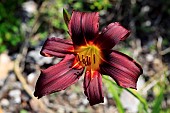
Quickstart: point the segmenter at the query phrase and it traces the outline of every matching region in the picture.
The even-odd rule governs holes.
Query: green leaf
[[[63,17],[65,22],[67,26],[67,28],[71,17],[67,10],[63,8]]]
[[[161,92],[160,90],[160,93],[157,98],[155,98],[154,104],[153,108],[152,113],[160,113],[160,109],[163,98],[163,91],[164,93],[163,89],[165,88],[160,88]]]
[[[106,86],[107,86],[108,90],[112,95],[114,101],[115,101],[116,105],[119,112],[119,113],[124,113],[125,112],[119,97],[119,92],[120,92],[119,88],[117,87],[117,85],[115,85],[110,82],[107,82],[107,80],[106,79],[104,80],[105,81]],[[105,77],[106,78],[106,77]],[[117,90],[116,90],[117,89]]]
[[[7,48],[6,47],[5,45],[1,45],[0,48],[0,53],[4,52]]]
[[[144,100],[146,99],[142,97],[136,90],[128,88],[123,88],[126,90],[134,96],[143,104],[145,112],[147,113],[148,105],[146,100]],[[119,86],[114,82],[107,77],[105,76],[103,76],[103,78],[114,85],[117,85],[117,88],[118,86],[121,90],[122,87]]]
[[[23,109],[22,110],[21,108],[20,113],[27,113],[29,112]]]
[[[138,108],[138,113],[147,113],[143,108],[143,104],[141,103],[139,103]]]
[[[128,88],[125,88],[125,90],[126,90],[138,99],[143,105],[146,112],[147,112],[148,106],[146,99],[141,96],[136,90]]]

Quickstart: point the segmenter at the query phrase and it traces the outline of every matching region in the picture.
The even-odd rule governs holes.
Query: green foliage
[[[17,17],[17,11],[18,7],[23,1],[24,0],[20,0],[17,2],[14,0],[9,1],[11,2],[6,1],[0,2],[0,24],[1,22],[0,27],[0,53],[4,51],[8,48],[9,49],[14,47],[17,46],[18,43],[22,41],[22,36],[20,32],[20,24],[21,20],[18,18]]]
[[[112,83],[113,82],[108,81],[110,82],[107,81],[109,80],[108,77],[104,76],[105,80],[104,78],[104,81],[107,87],[109,92],[110,92],[112,96],[114,101],[115,101],[117,108],[119,112],[120,113],[124,113],[125,112],[119,97],[120,97],[121,90],[117,85]]]
[[[66,1],[62,0],[51,0],[49,1],[45,1],[44,0],[43,5],[39,11],[39,17],[37,23],[39,23],[39,25],[38,29],[35,33],[40,33],[39,35],[40,39],[42,38],[46,38],[49,33],[54,33],[59,30],[63,33],[67,34],[68,28],[67,30],[68,19],[66,24],[63,23],[65,18],[63,20],[63,13],[62,9],[65,7],[69,10],[70,15],[72,11],[72,10],[87,11],[98,11],[104,9],[106,9],[111,6],[111,5],[108,0],[86,0],[88,1],[80,0],[77,1],[71,0]],[[24,1],[25,0],[19,0],[16,2],[15,0],[7,1],[4,0],[3,2],[0,2],[0,46],[0,53],[6,50],[6,49],[10,49],[11,51],[11,48],[18,47],[18,45],[23,39],[23,37],[21,31],[21,18],[19,18],[20,13],[17,13],[19,8],[21,8],[21,6]],[[28,22],[28,26],[33,26],[34,22],[36,18],[36,13]],[[30,41],[32,45],[34,45],[38,43],[31,39]]]
[[[73,4],[71,5],[72,9],[73,9],[81,11],[99,11],[103,9],[106,9],[112,6],[109,1],[110,0],[85,0],[87,1],[83,0],[76,0],[78,1],[73,0],[69,0],[68,3],[69,4]]]
[[[139,100],[142,104],[145,111],[146,113],[148,110],[148,104],[145,98],[140,95],[136,90],[128,88],[124,89],[126,90]]]
[[[63,17],[68,28],[68,24],[70,20],[71,16],[66,9],[63,9]]]
[[[108,81],[105,83],[109,82],[110,86],[111,87],[116,86],[118,90],[109,89],[111,90],[109,90],[114,97],[117,97],[113,99],[117,99],[115,101],[118,108],[118,111],[122,113],[123,112],[123,108],[120,102],[118,101],[120,100],[118,95],[116,94],[118,93],[114,93],[118,91],[119,93],[121,88],[122,89],[123,88],[119,86],[114,82],[107,77],[105,76],[103,76],[104,80]],[[133,89],[127,88],[125,88],[125,90],[132,94],[134,96],[140,101],[143,106],[142,107],[144,108],[144,112],[146,112],[147,113],[148,109],[148,104],[145,98],[142,97],[138,92]]]
[[[22,109],[21,108],[20,113],[27,113],[29,112],[24,109]]]
[[[160,113],[161,104],[163,99],[163,92],[164,88],[160,88],[160,93],[157,97],[154,102],[154,104],[153,108],[152,113]]]

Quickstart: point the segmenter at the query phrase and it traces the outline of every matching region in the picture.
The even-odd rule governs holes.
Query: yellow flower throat
[[[99,65],[101,62],[101,52],[99,48],[97,46],[93,45],[89,45],[85,46],[81,46],[80,48],[78,48],[76,52],[77,52],[77,60],[78,60],[80,65],[84,67],[86,67],[86,69],[90,71],[91,70],[97,70],[99,69]]]

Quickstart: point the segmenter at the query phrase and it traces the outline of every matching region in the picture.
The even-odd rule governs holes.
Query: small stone
[[[142,24],[144,24],[144,26],[151,26],[151,22],[152,21],[148,20]]]
[[[74,105],[78,105],[79,101],[77,98],[77,94],[76,93],[72,93],[72,95],[71,93],[68,97],[69,102],[70,100],[70,104]]]
[[[135,98],[137,97],[135,97],[131,94],[125,90],[123,90],[123,93],[122,91],[120,99],[122,104],[125,109],[127,109],[127,112],[133,113],[137,113],[138,110],[139,100]]]
[[[101,104],[107,105],[108,102],[106,97],[104,97],[104,103]]]
[[[82,101],[83,105],[85,105],[89,104],[89,102],[85,97]]]
[[[73,94],[70,94],[68,98],[69,100],[73,100],[77,98],[77,97],[76,93],[71,93]]]
[[[31,73],[27,76],[27,80],[29,84],[32,84],[34,81],[36,77],[36,74],[35,73]]]
[[[1,106],[5,107],[9,106],[10,103],[9,102],[6,98],[3,98],[0,103],[1,105]]]
[[[57,112],[60,113],[65,113],[65,111],[63,107],[59,107]]]
[[[32,0],[30,1],[24,2],[22,6],[24,10],[31,14],[37,11],[37,4],[33,1]]]
[[[49,64],[52,62],[53,58],[51,57],[44,57],[40,60],[43,61],[41,63],[39,62],[41,66],[42,64],[40,63],[46,64],[44,63]]]
[[[85,106],[84,105],[80,105],[78,108],[78,111],[82,113],[86,112],[85,111]]]
[[[150,11],[150,7],[146,5],[147,6],[142,7],[141,10],[142,13],[145,13]]]
[[[146,59],[148,62],[152,62],[154,58],[152,54],[148,54],[146,55]]]
[[[21,82],[17,81],[14,83],[13,82],[13,87],[16,89],[22,89],[22,87]]]
[[[17,89],[13,90],[12,89],[9,93],[10,98],[11,97],[20,96],[21,95],[21,91]]]
[[[14,103],[19,103],[17,104],[21,103],[21,91],[17,89],[13,90],[12,90],[9,92],[9,96],[13,99]]]
[[[46,63],[46,64],[50,64],[52,62],[53,58],[51,57],[45,57],[41,55],[40,54],[41,48],[37,48],[36,50],[31,51],[28,53],[28,57],[30,57],[34,59],[38,65],[42,66],[42,65]]]
[[[62,59],[63,58],[55,58],[53,62],[53,64],[55,64],[59,63]]]
[[[141,91],[145,83],[145,81],[143,77],[141,76],[140,76],[137,83],[137,91]]]

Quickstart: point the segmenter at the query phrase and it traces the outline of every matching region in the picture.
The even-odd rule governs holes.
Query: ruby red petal
[[[66,55],[66,57],[59,63],[44,70],[42,70],[40,75],[37,81],[35,89],[34,96],[40,98],[45,95],[50,94],[54,92],[55,92],[66,89],[68,87],[73,84],[79,79],[80,75],[82,75],[83,71],[83,67],[82,69],[78,69],[72,68],[72,67],[75,57],[74,55]]]
[[[81,12],[73,11],[69,24],[69,33],[72,39],[74,45],[77,46],[84,45],[85,44],[82,28],[82,14],[84,13]]]
[[[82,16],[82,28],[84,35],[85,38],[87,42],[92,40],[98,35],[98,31],[99,23],[98,24],[99,18],[99,13],[98,12],[94,12],[92,13],[84,13]]]
[[[93,40],[98,33],[98,18],[99,20],[98,13],[96,12],[91,13],[83,12],[73,11],[69,24],[69,33],[72,39],[74,46],[79,46],[84,45],[89,41]]]
[[[129,31],[122,26],[117,22],[109,24],[106,28],[102,30],[102,32],[99,36],[94,42],[94,43],[102,49],[110,49],[114,47],[119,41],[124,40],[129,36],[130,32],[131,31]]]
[[[73,52],[73,45],[71,41],[63,39],[52,37],[54,38],[49,38],[46,40],[40,53],[41,53],[41,55],[48,57],[52,56],[61,57],[65,57],[67,53],[68,54],[74,53]]]
[[[89,99],[90,105],[94,105],[99,103],[103,103],[104,102],[104,98],[102,88],[102,78],[101,74],[97,71],[93,71],[92,73],[89,71],[87,71],[85,75],[84,82],[84,92],[87,97],[88,101]]]
[[[112,53],[104,59],[106,59],[106,62],[101,65],[101,70],[103,74],[106,74],[113,78],[117,83],[119,85],[125,88],[130,88],[128,87],[136,89],[136,84],[139,77],[143,72],[143,71],[140,65],[133,60],[133,59],[126,55],[117,51],[112,51]]]

